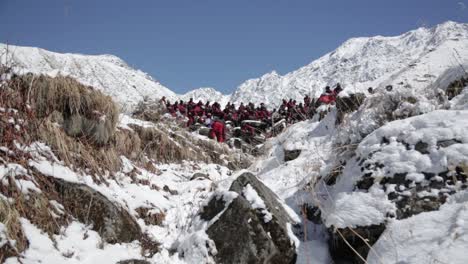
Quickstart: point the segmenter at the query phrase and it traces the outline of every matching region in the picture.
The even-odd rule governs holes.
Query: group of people
[[[224,108],[217,102],[212,103],[208,101],[204,103],[202,101],[194,102],[192,97],[187,103],[182,100],[172,103],[164,97],[160,99],[160,102],[165,105],[167,112],[174,117],[185,117],[188,119],[186,126],[191,127],[197,124],[201,124],[210,128],[209,138],[216,138],[218,142],[224,142],[226,139],[226,122],[231,123],[233,127],[240,127],[241,131],[249,135],[253,136],[260,130],[251,123],[245,121],[250,120],[262,124],[262,130],[270,127],[280,120],[285,119],[288,124],[291,124],[311,118],[315,113],[315,109],[322,104],[330,104],[334,103],[337,97],[338,93],[343,91],[339,83],[332,91],[328,85],[325,89],[325,91],[318,99],[313,99],[306,95],[302,102],[298,103],[292,99],[287,100],[283,99],[282,103],[278,109],[268,110],[264,102],[257,106],[250,102],[247,104],[242,103],[237,107],[234,103],[228,102]]]

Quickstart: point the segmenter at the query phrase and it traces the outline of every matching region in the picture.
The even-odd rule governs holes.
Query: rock
[[[289,161],[294,160],[299,157],[300,153],[301,155],[301,151],[300,149],[296,150],[286,150],[285,148],[284,153],[284,160],[285,162]]]
[[[166,184],[165,186],[164,184],[163,191],[170,193],[172,195],[176,195],[179,193],[175,190],[171,190]]]
[[[318,225],[323,224],[321,217],[321,212],[319,208],[315,206],[312,206],[308,204],[303,204],[303,211],[305,214],[308,220],[313,222],[313,223]]]
[[[420,141],[417,143],[416,143],[415,147],[414,147],[416,151],[420,152],[422,154],[429,154],[428,147],[429,145],[427,143]]]
[[[454,144],[459,144],[462,142],[460,141],[455,139],[451,139],[451,140],[438,141],[437,144],[438,148],[439,147],[445,148],[450,146]]]
[[[191,182],[193,180],[201,180],[206,179],[210,180],[210,178],[208,174],[198,173],[196,173],[190,178]]]
[[[69,213],[87,225],[92,224],[92,229],[99,233],[104,241],[111,243],[116,243],[131,242],[135,240],[139,240],[142,236],[142,232],[138,224],[128,212],[119,206],[113,203],[102,194],[86,185],[77,183],[70,182],[60,179],[47,176],[47,180],[51,182],[55,189],[59,194],[60,202]]]
[[[385,229],[384,223],[379,225],[375,225],[363,227],[358,227],[353,229],[347,228],[334,230],[331,228],[328,229],[329,233],[329,238],[328,242],[330,255],[334,261],[334,263],[365,263],[345,242],[342,237],[365,259],[366,259],[370,249],[366,244],[359,236],[360,236],[367,240],[367,244],[373,245],[378,239]]]
[[[230,191],[238,194],[237,198],[233,199],[228,206],[222,197],[214,197],[203,209],[201,213],[201,218],[207,221],[211,220],[216,217],[220,217],[207,229],[207,234],[215,243],[218,253],[214,257],[217,263],[273,263],[277,264],[290,263],[295,263],[296,257],[296,249],[288,234],[288,230],[287,223],[293,225],[294,222],[282,206],[278,201],[278,197],[251,173],[244,173],[235,180],[231,186]],[[265,217],[264,209],[253,209],[251,203],[244,197],[244,189],[249,184],[257,193],[260,198],[264,201],[266,210],[271,214],[271,220]]]
[[[204,136],[208,137],[210,132],[210,128],[206,127],[201,127],[199,130],[199,134]]]
[[[151,262],[145,260],[133,259],[128,259],[130,260],[125,260],[117,262],[116,264],[151,264]]]

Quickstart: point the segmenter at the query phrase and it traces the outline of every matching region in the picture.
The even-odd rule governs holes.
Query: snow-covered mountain
[[[129,66],[121,59],[112,55],[96,55],[64,54],[52,52],[43,49],[31,47],[24,47],[0,44],[0,63],[7,63],[27,72],[39,73],[51,75],[55,75],[59,74],[73,77],[84,84],[92,86],[113,97],[113,99],[119,103],[123,109],[130,109],[145,97],[156,98],[164,96],[171,98],[175,98],[176,94],[164,86],[147,74],[139,70],[134,69]]]
[[[230,95],[225,95],[211,87],[203,87],[188,92],[185,94],[180,96],[180,99],[187,101],[191,98],[196,102],[200,100],[204,102],[208,101],[213,102],[218,102],[222,105],[226,105],[230,98]]]
[[[238,104],[242,102],[265,103],[273,107],[278,105],[284,97],[301,100],[305,94],[318,97],[326,85],[333,86],[340,82],[347,92],[365,92],[368,87],[378,88],[390,84],[415,89],[441,86],[459,76],[468,68],[468,24],[449,21],[431,28],[420,28],[398,36],[388,37],[383,36],[352,38],[333,51],[299,69],[282,76],[273,71],[255,79],[250,79],[239,85],[232,95],[224,95],[212,88],[199,88],[182,95],[177,95],[142,71],[131,68],[123,60],[111,55],[92,56],[77,54],[61,54],[37,48],[9,46],[9,59],[15,66],[30,72],[52,74],[65,74],[74,77],[83,83],[91,85],[111,96],[125,109],[130,109],[144,97],[157,98],[164,96],[169,98],[188,100],[191,96],[194,100],[217,101],[224,104],[230,101]],[[4,54],[7,45],[0,44],[0,54]],[[1,58],[5,63],[6,56]]]
[[[251,101],[255,103],[264,102],[271,105],[277,105],[284,98],[302,99],[305,94],[319,96],[326,85],[333,86],[337,83],[341,83],[344,88],[350,92],[365,91],[369,87],[377,88],[388,84],[399,85],[414,89],[425,88],[438,81],[447,81],[447,73],[453,78],[463,73],[462,65],[468,65],[468,24],[449,22],[430,28],[421,28],[411,31],[399,36],[389,37],[379,36],[371,37],[353,38],[347,41],[335,50],[314,61],[308,65],[282,76],[273,71],[255,79],[248,80],[239,86],[230,99],[234,102]]]

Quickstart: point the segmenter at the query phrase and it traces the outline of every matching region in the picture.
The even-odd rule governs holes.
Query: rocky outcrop
[[[385,223],[392,218],[403,220],[422,213],[436,211],[446,202],[448,198],[468,188],[467,168],[468,160],[465,152],[459,151],[468,147],[468,142],[465,136],[468,130],[466,123],[461,122],[468,114],[455,111],[439,110],[430,113],[392,122],[369,135],[360,143],[355,152],[356,156],[350,159],[348,164],[338,176],[336,182],[342,184],[351,177],[355,177],[356,181],[348,181],[346,186],[353,188],[357,192],[366,194],[367,198],[380,199],[379,205],[387,203],[391,205],[391,209],[380,208],[376,211],[380,216],[368,222],[359,221],[355,222],[343,221],[338,228],[333,226],[336,222],[329,223],[330,245],[330,252],[335,261],[346,258],[348,262],[357,263],[362,263],[367,256],[371,247],[379,238],[385,230]],[[362,256],[360,257],[350,248],[352,247]]]
[[[125,260],[117,262],[117,264],[150,264],[150,262],[145,260],[131,259],[129,260]]]
[[[296,255],[296,248],[289,235],[291,231],[289,226],[295,223],[278,201],[278,197],[251,173],[244,173],[232,183],[230,191],[239,194],[229,203],[222,197],[216,196],[211,199],[200,215],[204,221],[215,221],[206,232],[210,239],[214,241],[218,252],[214,257],[217,263],[287,263],[295,263]]]
[[[300,149],[294,150],[286,150],[285,148],[284,153],[284,160],[285,162],[294,160],[299,157],[300,153],[301,155],[301,151]]]
[[[99,233],[104,241],[111,243],[131,242],[135,240],[140,240],[142,236],[142,232],[138,224],[134,219],[127,211],[111,202],[110,200],[100,193],[86,185],[77,183],[68,182],[61,179],[51,177],[47,177],[59,195],[60,202],[69,213],[87,225],[92,224],[92,229]]]
[[[190,178],[191,182],[193,180],[201,180],[205,179],[210,180],[210,178],[208,174],[200,173],[196,173]]]

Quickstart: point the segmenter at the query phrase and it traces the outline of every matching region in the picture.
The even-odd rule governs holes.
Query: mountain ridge
[[[100,55],[89,55],[69,53],[57,53],[38,48],[10,46],[14,52],[10,59],[20,68],[27,72],[70,75],[85,84],[94,86],[112,97],[125,109],[131,109],[144,98],[158,98],[164,96],[173,100],[179,99],[186,100],[192,97],[197,100],[208,101],[218,101],[223,104],[230,101],[237,104],[241,102],[265,103],[271,107],[277,107],[283,98],[292,98],[300,101],[306,93],[315,98],[319,96],[326,85],[333,86],[340,82],[347,92],[366,92],[368,87],[378,88],[389,84],[400,85],[415,89],[434,88],[434,84],[443,85],[440,80],[447,82],[464,74],[461,66],[468,66],[468,24],[448,21],[430,28],[423,27],[395,36],[352,37],[337,48],[304,66],[283,75],[273,70],[257,78],[249,79],[240,84],[231,94],[224,94],[213,88],[203,88],[195,89],[184,94],[177,94],[158,82],[149,75],[139,70],[131,68],[125,61],[116,56],[108,54]],[[0,50],[6,48],[6,44],[0,44]]]

